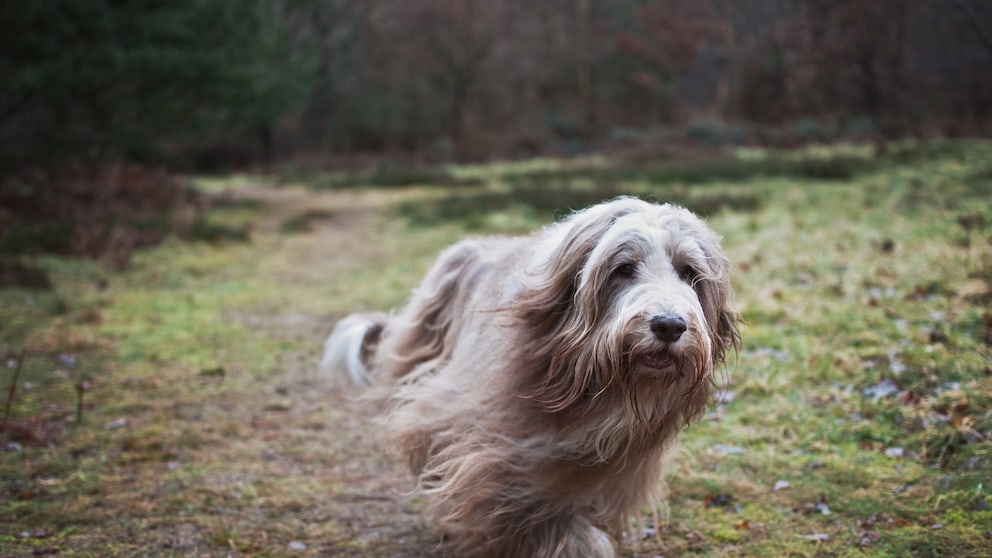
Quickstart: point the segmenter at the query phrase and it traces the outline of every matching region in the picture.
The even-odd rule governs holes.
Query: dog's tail
[[[339,321],[325,343],[323,356],[320,367],[337,379],[350,379],[351,383],[362,387],[370,385],[368,364],[376,349],[387,321],[387,315],[382,313],[370,313],[366,314],[352,314]]]

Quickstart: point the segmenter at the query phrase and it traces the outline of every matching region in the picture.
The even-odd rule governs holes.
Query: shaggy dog
[[[708,401],[714,368],[724,361],[725,351],[739,343],[729,278],[729,264],[714,233],[700,219],[684,208],[622,197],[580,211],[530,236],[469,239],[444,250],[405,308],[396,315],[354,314],[339,322],[326,344],[323,367],[347,373],[356,384],[367,385],[385,410],[385,430],[417,476],[449,556],[526,557],[611,557],[627,516],[652,500],[662,486],[662,468],[680,430],[701,414]]]

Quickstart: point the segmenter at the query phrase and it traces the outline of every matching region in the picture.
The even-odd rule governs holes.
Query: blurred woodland
[[[44,2],[6,2],[0,10],[0,149],[4,171],[101,161],[153,163],[180,170],[217,170],[302,157],[326,161],[371,154],[388,154],[416,162],[465,161],[658,147],[685,142],[704,147],[747,144],[789,146],[819,141],[882,140],[895,137],[989,135],[992,129],[992,3],[985,0],[270,0],[93,1],[53,0]]]

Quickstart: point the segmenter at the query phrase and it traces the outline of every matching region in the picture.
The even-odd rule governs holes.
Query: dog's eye
[[[698,277],[697,271],[692,266],[688,265],[682,265],[677,268],[677,272],[680,279],[684,282],[692,284]]]
[[[612,274],[617,277],[628,278],[632,277],[636,274],[637,268],[636,264],[632,263],[624,263],[615,268]]]

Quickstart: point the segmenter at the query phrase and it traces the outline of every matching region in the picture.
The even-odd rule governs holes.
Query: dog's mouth
[[[675,365],[675,361],[670,351],[666,349],[661,350],[648,353],[641,357],[641,363],[645,366],[649,368],[661,370],[670,368]]]

